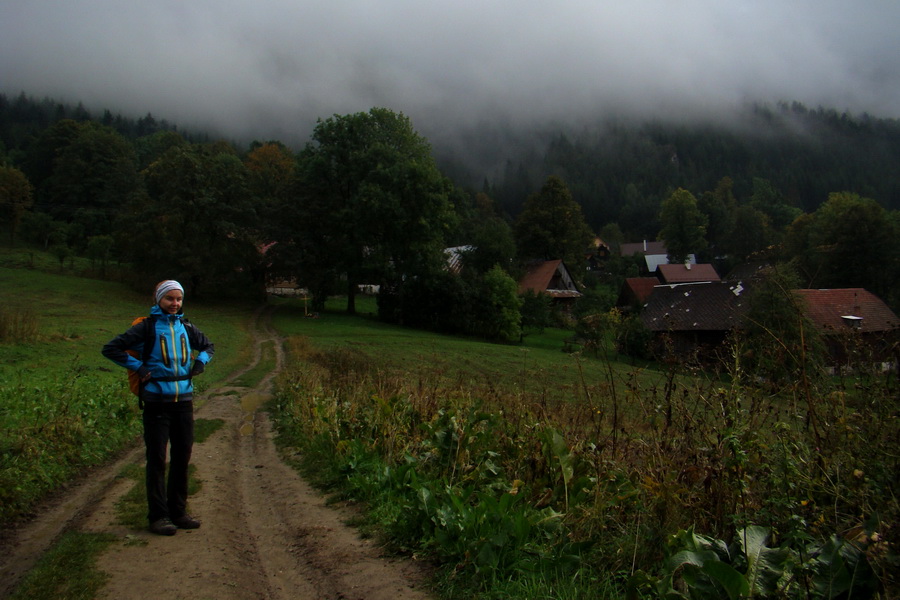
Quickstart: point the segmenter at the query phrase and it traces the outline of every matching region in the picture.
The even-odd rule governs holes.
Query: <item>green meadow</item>
[[[897,597],[899,443],[896,376],[862,371],[842,378],[811,378],[774,391],[741,371],[739,353],[730,373],[707,373],[677,365],[636,363],[607,347],[588,353],[571,343],[572,332],[554,329],[531,333],[515,346],[394,327],[375,320],[374,299],[360,298],[357,317],[344,314],[342,300],[334,299],[319,316],[306,316],[302,300],[273,299],[273,325],[285,340],[287,360],[269,407],[285,457],[336,501],[354,502],[365,509],[356,525],[388,547],[434,564],[439,592],[446,598],[780,598]],[[0,518],[7,528],[59,485],[139,442],[139,413],[122,371],[101,356],[99,347],[149,309],[149,299],[116,283],[72,275],[89,266],[42,264],[8,250],[0,259]],[[252,351],[249,327],[255,306],[193,302],[186,298],[185,313],[216,342],[216,358],[197,385],[211,386],[247,363]],[[265,373],[250,372],[244,378],[255,381]],[[270,347],[264,363],[273,365]]]

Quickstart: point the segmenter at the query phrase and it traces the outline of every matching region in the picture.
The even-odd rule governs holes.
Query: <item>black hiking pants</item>
[[[192,401],[186,402],[146,402],[143,414],[144,437],[146,448],[146,482],[148,506],[148,519],[150,524],[163,517],[175,519],[185,515],[188,491],[188,468],[191,456],[194,433],[193,429],[194,425]],[[168,482],[166,482],[167,446],[171,447]]]

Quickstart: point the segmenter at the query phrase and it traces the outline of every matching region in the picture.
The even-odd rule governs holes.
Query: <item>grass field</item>
[[[327,310],[316,318],[306,318],[301,300],[272,299],[278,308],[274,318],[275,327],[285,336],[304,336],[319,350],[338,350],[362,356],[377,368],[402,373],[407,379],[433,382],[440,379],[442,385],[468,388],[475,393],[489,393],[493,390],[520,390],[523,394],[544,396],[549,399],[587,401],[590,394],[613,383],[621,393],[638,378],[644,387],[664,386],[669,375],[642,361],[633,365],[628,357],[604,353],[600,355],[564,352],[572,331],[552,328],[525,336],[521,345],[508,345],[393,326],[376,320],[374,298],[364,298],[357,301],[358,316],[347,315],[344,311],[344,299],[334,299],[325,306]]]

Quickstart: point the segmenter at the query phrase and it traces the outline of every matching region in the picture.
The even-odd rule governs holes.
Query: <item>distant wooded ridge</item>
[[[723,177],[730,177],[737,202],[746,202],[752,193],[754,179],[766,179],[788,204],[811,213],[834,192],[850,192],[873,199],[890,211],[900,206],[900,121],[821,108],[811,109],[797,102],[752,106],[729,122],[676,124],[662,120],[624,121],[598,119],[577,131],[545,129],[543,135],[497,129],[464,133],[468,143],[463,147],[438,139],[429,139],[442,172],[461,187],[486,192],[509,217],[517,216],[528,196],[536,192],[551,174],[563,178],[592,228],[598,231],[607,223],[616,222],[631,238],[654,237],[659,232],[659,206],[675,189],[683,188],[698,194],[712,190]],[[47,98],[39,100],[22,93],[14,98],[0,93],[0,160],[13,163],[43,129],[62,119],[95,120],[132,139],[163,131],[176,131],[189,142],[205,142],[217,137],[208,132],[183,130],[173,123],[148,114],[134,119],[105,109],[97,116],[80,104],[74,106]]]

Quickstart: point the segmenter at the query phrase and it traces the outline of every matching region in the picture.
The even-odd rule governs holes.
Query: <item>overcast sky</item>
[[[150,113],[185,127],[214,127],[239,139],[280,139],[289,143],[308,140],[315,119],[383,106],[408,114],[418,130],[432,137],[498,118],[510,122],[569,121],[624,112],[641,116],[713,114],[749,101],[791,101],[900,119],[900,0],[573,0],[558,2],[543,0],[319,0],[143,0],[0,0],[0,92],[49,97],[134,116]]]

